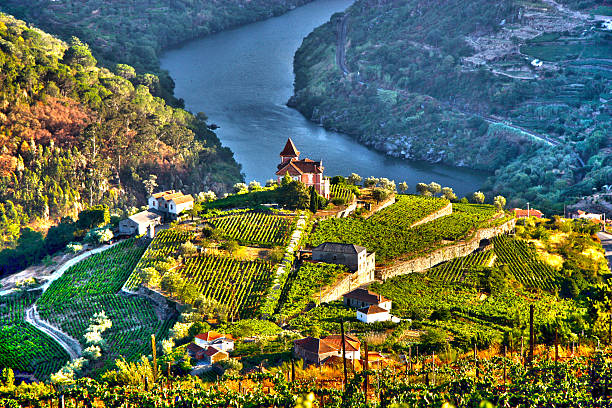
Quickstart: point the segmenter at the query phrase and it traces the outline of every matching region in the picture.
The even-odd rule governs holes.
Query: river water
[[[439,165],[393,158],[363,146],[347,135],[325,130],[305,118],[297,111],[285,106],[293,91],[293,56],[303,40],[313,29],[329,20],[333,14],[344,10],[351,4],[352,0],[317,0],[281,16],[189,42],[178,48],[166,52],[161,61],[163,69],[168,70],[176,83],[175,96],[185,99],[186,109],[195,112],[204,112],[209,118],[209,122],[221,127],[216,131],[222,142],[234,152],[247,181],[256,180],[262,183],[275,176],[276,166],[280,161],[279,155],[288,137],[292,138],[303,157],[323,161],[326,175],[358,173],[362,176],[386,177],[397,182],[406,181],[414,193],[416,183],[436,181],[443,186],[450,186],[460,196],[478,189],[483,183],[486,176],[478,172]]]

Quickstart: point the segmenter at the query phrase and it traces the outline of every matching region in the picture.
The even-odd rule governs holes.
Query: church
[[[324,168],[321,161],[314,161],[307,158],[299,159],[300,152],[296,148],[292,140],[289,138],[280,154],[281,162],[278,166],[277,176],[279,184],[284,176],[288,173],[291,178],[302,182],[308,187],[314,186],[316,191],[328,200],[330,196],[330,186],[329,179],[324,177]]]

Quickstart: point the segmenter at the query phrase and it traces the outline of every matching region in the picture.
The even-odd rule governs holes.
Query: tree
[[[500,211],[503,210],[506,205],[506,198],[500,195],[499,195],[495,197],[493,201],[494,206]]]
[[[373,198],[379,203],[389,197],[391,193],[390,191],[379,187],[373,190],[372,193]]]
[[[193,207],[186,211],[187,214],[190,215],[192,222],[194,219],[194,217],[198,215],[203,209],[202,204],[199,203],[199,202],[195,202],[197,203],[194,203]]]
[[[335,175],[337,176],[333,176],[330,181],[330,184],[334,185],[339,184],[345,184],[346,181],[344,177],[339,175]]]
[[[429,196],[431,195],[431,191],[430,190],[429,185],[428,185],[424,183],[418,183],[416,186],[416,190],[418,194],[425,196]]]
[[[147,194],[147,196],[151,196],[155,190],[158,186],[157,181],[157,176],[153,174],[152,174],[150,175],[149,175],[148,179],[143,181],[143,184]]]
[[[217,196],[215,192],[208,190],[210,191],[204,192],[200,192],[198,195],[198,200],[201,202],[208,202],[213,201],[217,199]]]
[[[428,186],[429,190],[434,197],[442,191],[440,184],[433,182],[431,182]]]
[[[180,244],[180,253],[185,257],[189,257],[194,255],[197,253],[197,249],[195,245],[190,241],[183,242],[185,243]]]
[[[456,194],[454,193],[452,188],[448,187],[444,187],[443,189],[442,187],[442,196],[448,200],[451,201],[455,201],[457,198]]]
[[[398,187],[400,191],[400,192],[405,193],[409,188],[408,184],[406,182],[402,182],[400,183],[399,183]]]
[[[477,191],[473,193],[471,197],[471,201],[474,203],[481,204],[483,204],[485,200],[485,195],[481,191]]]
[[[89,208],[80,212],[78,218],[77,224],[78,228],[83,229],[90,229],[96,227],[100,227],[106,225],[110,222],[110,214],[108,206],[98,205]]]
[[[310,196],[307,188],[303,182],[291,180],[289,183],[285,184],[283,179],[283,183],[278,190],[278,203],[290,209],[303,209],[308,208],[310,201]]]
[[[388,190],[391,192],[392,192],[396,191],[396,186],[395,181],[391,180],[390,180],[387,178],[380,178],[379,181],[380,184],[383,189]]]
[[[235,241],[231,240],[228,240],[221,244],[220,248],[224,250],[225,250],[231,254],[235,252],[239,248],[239,244]]]
[[[251,192],[254,191],[258,191],[262,189],[261,185],[259,182],[255,181],[251,181],[248,186],[248,190]]]
[[[244,192],[248,191],[248,186],[244,183],[240,182],[242,183],[237,183],[233,185],[233,189],[234,193],[238,194]]]
[[[349,184],[356,185],[360,184],[363,178],[356,173],[351,173],[347,180]]]
[[[365,188],[366,187],[373,187],[377,185],[379,181],[379,179],[374,177],[367,177],[364,183]]]
[[[314,186],[309,187],[310,200],[309,205],[309,209],[313,214],[317,212],[321,207],[318,205],[320,205],[320,201],[318,198],[318,194]]]
[[[277,184],[277,181],[273,179],[268,179],[266,182],[265,187],[271,187]]]
[[[160,283],[161,278],[159,273],[156,268],[151,267],[147,267],[140,270],[139,274],[143,284],[148,285],[152,287],[158,287]]]

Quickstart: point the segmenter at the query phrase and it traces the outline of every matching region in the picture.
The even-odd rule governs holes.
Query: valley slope
[[[551,1],[523,2],[508,0],[498,2],[449,0],[400,2],[359,0],[343,15],[339,14],[309,35],[295,55],[295,93],[289,103],[309,118],[328,128],[351,134],[361,142],[397,157],[446,163],[494,172],[485,187],[488,192],[507,195],[510,205],[523,205],[528,200],[548,212],[561,211],[564,202],[571,202],[612,182],[610,106],[612,95],[612,35],[588,15],[598,2],[581,2],[582,11],[571,10],[577,3],[561,5]]]

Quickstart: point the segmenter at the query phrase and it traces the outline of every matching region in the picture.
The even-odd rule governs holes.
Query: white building
[[[222,334],[212,331],[207,332],[196,335],[194,340],[196,345],[204,349],[208,349],[208,347],[213,347],[217,349],[222,351],[227,352],[234,350],[234,339],[229,335]]]
[[[119,222],[119,231],[121,235],[142,235],[146,233],[149,228],[154,228],[162,223],[162,216],[152,211],[147,210],[130,216],[130,217]]]
[[[184,195],[182,192],[173,190],[168,190],[162,192],[156,193],[149,197],[148,202],[150,209],[156,211],[166,214],[172,219],[176,219],[184,211],[192,209],[194,205],[194,198],[190,195]]]

